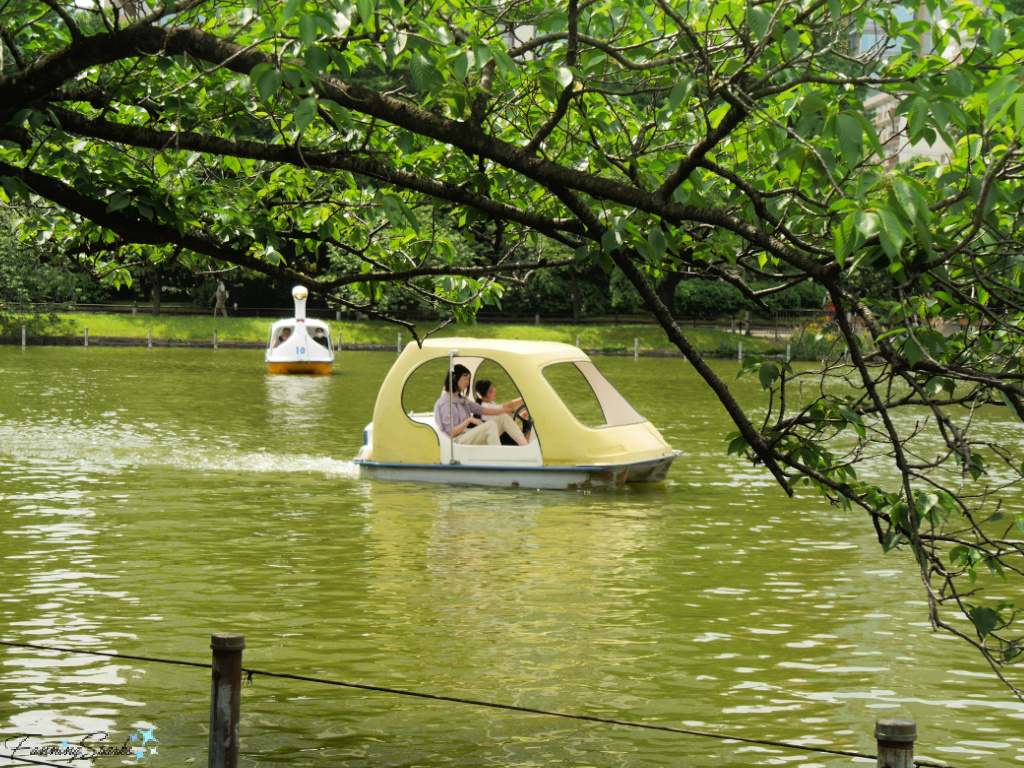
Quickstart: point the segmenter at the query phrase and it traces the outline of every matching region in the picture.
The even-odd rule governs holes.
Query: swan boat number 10
[[[331,374],[335,355],[331,345],[330,330],[326,323],[306,317],[307,289],[297,285],[292,291],[295,309],[295,317],[274,322],[271,326],[265,358],[270,373],[293,374]]]
[[[453,338],[427,340],[420,347],[411,342],[394,364],[378,392],[372,422],[364,431],[364,444],[355,460],[362,476],[380,479],[542,489],[583,489],[620,486],[626,483],[649,483],[663,480],[677,455],[654,426],[627,402],[580,349],[562,343]],[[402,398],[410,379],[420,367],[444,359],[450,372],[456,363],[468,368],[475,381],[481,363],[496,364],[514,382],[534,424],[527,446],[461,445],[437,426],[432,412],[405,412]],[[605,423],[590,427],[579,420],[549,381],[567,372],[578,380],[581,375],[598,402]],[[444,370],[437,383],[439,393]],[[438,370],[436,362],[429,369]]]

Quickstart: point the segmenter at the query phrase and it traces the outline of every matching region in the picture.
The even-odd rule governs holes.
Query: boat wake
[[[272,473],[306,473],[333,478],[358,478],[358,468],[352,461],[317,455],[284,453],[262,450],[252,451],[208,439],[208,434],[172,432],[154,424],[132,425],[114,422],[101,426],[60,422],[26,425],[0,419],[0,455],[28,461],[39,460],[76,463],[91,472],[116,473],[138,467],[162,467],[191,471],[265,474]]]

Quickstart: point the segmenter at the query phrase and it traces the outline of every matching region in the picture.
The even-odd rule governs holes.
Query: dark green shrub
[[[676,289],[673,310],[676,317],[688,319],[704,319],[708,320],[732,316],[749,306],[739,289],[725,282],[699,279],[693,279],[681,282]]]

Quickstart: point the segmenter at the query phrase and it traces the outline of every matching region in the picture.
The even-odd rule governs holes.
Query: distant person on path
[[[218,276],[217,281],[217,287],[214,294],[211,298],[211,303],[216,301],[214,312],[214,317],[216,317],[218,308],[222,313],[224,318],[227,318],[226,307],[226,302],[228,295],[227,290],[222,278]]]

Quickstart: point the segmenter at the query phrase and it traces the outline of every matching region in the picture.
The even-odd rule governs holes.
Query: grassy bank
[[[220,340],[266,343],[270,323],[267,319],[249,318],[220,318],[193,316],[171,316],[165,317],[89,314],[65,314],[57,316],[57,322],[35,336],[82,336],[87,328],[90,338],[116,337],[145,339],[150,328],[154,338],[180,341],[212,339],[215,330]],[[450,325],[440,332],[440,336],[556,341],[575,345],[578,336],[581,348],[608,353],[632,351],[636,337],[642,350],[676,350],[659,327],[649,325],[627,326],[603,326],[480,324],[474,326]],[[747,354],[776,354],[784,352],[786,343],[734,334],[724,330],[687,328],[684,332],[701,353],[710,356],[734,356],[740,341]],[[398,327],[379,321],[330,321],[335,342],[340,331],[344,345],[382,344],[393,345],[397,342]],[[425,323],[418,326],[420,333],[429,330],[433,325]],[[408,332],[403,332],[403,342],[410,341]],[[8,326],[16,327],[17,320]]]

